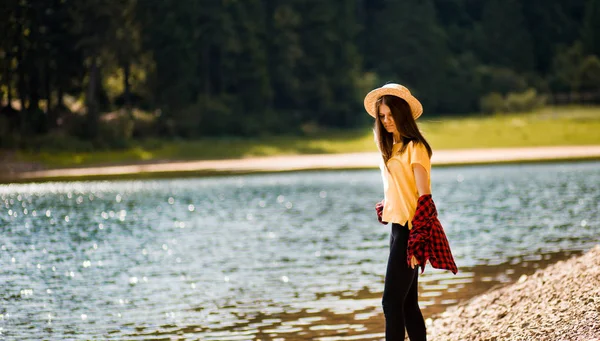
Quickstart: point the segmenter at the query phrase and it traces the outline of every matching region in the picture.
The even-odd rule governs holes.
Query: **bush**
[[[23,140],[26,149],[38,152],[41,151],[76,152],[90,152],[94,150],[94,147],[91,141],[85,141],[72,136],[66,135],[60,132],[55,131],[44,135],[34,136]]]
[[[595,91],[600,89],[600,58],[594,55],[588,55],[584,60],[580,66],[579,72],[579,76],[581,85],[581,90],[586,91]]]
[[[0,109],[0,148],[17,148],[21,146],[22,134],[20,127],[22,118],[19,111],[16,110],[11,107],[4,107]]]
[[[483,96],[480,100],[480,111],[487,114],[491,114],[505,111],[505,101],[502,95],[498,92],[494,92]]]
[[[133,120],[123,113],[116,113],[116,115],[106,120],[100,120],[98,133],[99,141],[104,147],[123,148],[128,146],[133,136],[134,124]]]
[[[5,145],[8,141],[10,132],[9,119],[2,115],[0,115],[0,146],[1,146]]]
[[[178,136],[186,138],[194,138],[202,136],[211,136],[219,134],[241,134],[244,127],[245,119],[249,113],[237,116],[233,114],[236,110],[233,104],[235,103],[231,96],[220,96],[216,97],[204,96],[200,96],[197,101],[174,113],[168,124],[173,127],[173,133]]]
[[[539,96],[534,88],[530,88],[525,91],[520,93],[510,93],[506,96],[505,103],[508,112],[521,112],[530,111],[541,107],[545,105],[547,100],[546,96]]]
[[[489,93],[496,92],[505,95],[512,91],[525,91],[528,85],[527,80],[523,75],[517,73],[513,70],[506,68],[486,66],[483,66],[476,69],[476,76],[483,92],[484,93]]]
[[[536,89],[530,88],[523,92],[510,92],[505,97],[496,92],[485,95],[480,100],[480,108],[481,112],[486,113],[519,112],[530,111],[546,105],[547,101],[547,97],[545,96],[538,95]]]
[[[85,127],[86,123],[86,116],[74,113],[68,113],[64,115],[61,127],[67,135],[71,136],[76,137],[84,141],[87,137],[85,133],[86,131]]]
[[[580,41],[576,41],[572,46],[560,46],[556,54],[554,55],[551,74],[549,76],[549,83],[550,87],[553,92],[563,92],[578,91],[580,86],[580,68],[583,62],[584,58],[583,46]]]

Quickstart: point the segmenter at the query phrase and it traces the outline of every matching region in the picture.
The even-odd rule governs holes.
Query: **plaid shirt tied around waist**
[[[423,272],[427,261],[435,268],[448,270],[455,274],[459,272],[453,258],[450,248],[449,243],[442,226],[437,217],[437,210],[433,201],[431,194],[420,196],[418,200],[415,214],[413,219],[408,241],[407,261],[410,266],[410,257],[415,256]]]

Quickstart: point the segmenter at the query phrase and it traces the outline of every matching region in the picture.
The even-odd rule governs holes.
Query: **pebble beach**
[[[517,282],[501,288],[494,289],[450,308],[435,319],[428,328],[429,340],[509,341],[544,340],[600,341],[600,244],[580,256],[556,263],[529,276],[523,275]]]

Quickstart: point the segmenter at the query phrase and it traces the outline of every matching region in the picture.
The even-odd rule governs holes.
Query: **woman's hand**
[[[412,269],[416,268],[414,267],[417,266],[418,266],[418,262],[414,255],[411,257],[410,264]]]
[[[375,207],[378,219],[378,221],[382,224],[387,225],[388,223],[382,220],[382,215],[384,207],[385,201],[385,200],[380,201],[382,202],[377,203]]]

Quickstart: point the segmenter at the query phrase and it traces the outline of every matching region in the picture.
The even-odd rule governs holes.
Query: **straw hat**
[[[400,98],[406,101],[409,105],[414,118],[415,119],[421,116],[423,109],[422,105],[410,92],[407,88],[399,84],[390,83],[371,91],[366,95],[364,102],[364,106],[367,112],[373,117],[377,117],[375,103],[381,96],[388,95],[392,95]]]

